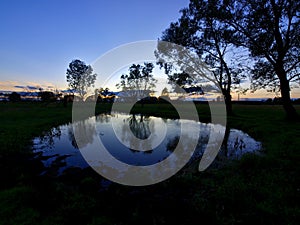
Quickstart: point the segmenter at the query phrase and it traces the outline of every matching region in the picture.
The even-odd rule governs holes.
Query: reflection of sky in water
[[[34,152],[41,152],[45,159],[43,162],[46,167],[49,167],[59,163],[55,161],[59,156],[68,156],[61,159],[61,163],[65,163],[68,166],[79,167],[84,168],[89,166],[85,161],[78,149],[74,147],[74,144],[70,138],[72,132],[72,128],[71,124],[66,124],[68,125],[64,125],[57,127],[59,128],[54,128],[50,131],[44,134],[44,136],[38,137],[33,140],[33,146]],[[61,130],[60,135],[55,135],[54,132],[57,129]],[[55,156],[50,158],[46,156]]]
[[[143,118],[141,122],[141,116],[135,116],[137,121],[135,122],[138,124],[144,124],[140,126],[136,126],[137,131],[133,131],[134,134],[142,133],[148,133],[143,131],[145,130],[154,123],[155,125],[154,132],[158,129],[163,129],[163,124],[167,124],[167,135],[157,147],[153,148],[149,145],[140,145],[130,140],[130,138],[127,134],[130,132],[124,128],[130,121],[127,115],[118,115],[118,118],[113,120],[117,120],[119,126],[116,128],[124,130],[119,138],[123,141],[127,143],[132,148],[127,148],[117,137],[112,126],[110,121],[99,123],[98,122],[96,126],[96,130],[102,142],[111,155],[117,159],[125,163],[132,165],[138,165],[140,166],[151,165],[163,160],[171,154],[178,141],[177,138],[180,134],[180,124],[178,121],[170,120],[164,120],[160,118],[150,117],[152,118]],[[140,149],[138,148],[146,150],[144,151],[138,151],[134,149]],[[170,145],[175,140],[175,145]],[[141,135],[134,135],[137,136],[143,136]]]
[[[96,117],[96,127],[93,119],[89,119],[83,122],[90,127],[91,131],[96,131],[96,137],[100,138],[103,144],[113,157],[127,164],[140,166],[151,165],[163,160],[170,155],[177,145],[181,130],[181,125],[188,128],[184,135],[187,143],[195,138],[193,130],[200,126],[200,135],[198,144],[192,159],[199,159],[202,155],[206,147],[212,127],[217,128],[214,124],[197,123],[193,121],[181,120],[164,119],[156,117],[148,117],[137,115],[133,117],[132,115],[115,114],[111,115],[102,114]],[[73,128],[71,124],[67,124],[54,128],[40,137],[33,139],[33,146],[34,152],[41,154],[45,167],[55,166],[60,167],[59,172],[63,171],[65,167],[75,167],[86,168],[88,166],[77,147],[73,133]],[[233,129],[231,129],[227,143],[227,148],[223,146],[218,157],[235,158],[239,158],[242,154],[259,150],[261,148],[261,144],[241,131]],[[160,134],[162,129],[166,129],[166,136],[163,138],[159,137],[162,141],[152,147],[152,143],[145,145],[139,145],[130,140],[129,133],[132,132],[137,138],[146,139],[151,135]],[[115,133],[114,128],[123,131],[118,133],[118,138]],[[131,149],[122,144],[121,141],[132,147]],[[140,148],[147,151],[141,151],[133,150]],[[113,129],[112,125],[112,119],[115,124]]]

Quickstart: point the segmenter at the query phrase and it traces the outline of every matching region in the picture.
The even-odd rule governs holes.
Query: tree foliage
[[[164,87],[161,92],[161,96],[168,96],[169,95],[169,91],[168,91],[167,87]]]
[[[121,91],[125,91],[128,93],[132,93],[132,95],[136,95],[137,98],[145,97],[146,94],[153,90],[156,86],[155,84],[157,81],[153,76],[152,72],[154,68],[154,64],[145,62],[144,65],[136,64],[132,64],[129,68],[129,73],[127,74],[122,74],[120,78],[120,82],[115,86],[118,88],[123,90]]]
[[[172,74],[168,74],[169,85],[170,83],[173,87],[173,91],[176,93],[180,93],[184,91],[182,88],[187,85],[191,85],[193,83],[193,79],[191,77],[188,73],[184,72],[178,73],[176,72]]]
[[[78,94],[81,99],[85,98],[88,92],[89,87],[94,86],[97,74],[93,73],[93,69],[90,65],[86,65],[83,61],[77,59],[73,61],[69,64],[69,68],[67,69],[66,76],[68,84],[71,89]]]
[[[14,102],[22,101],[21,100],[21,95],[20,94],[16,92],[11,92],[13,93],[9,94],[8,99],[9,97],[9,101]]]
[[[232,53],[233,45],[227,40],[232,36],[232,31],[224,24],[217,21],[225,15],[220,10],[220,4],[214,0],[210,1],[204,0],[192,0],[189,5],[189,7],[182,10],[182,14],[178,21],[170,24],[170,27],[164,31],[161,40],[171,42],[183,46],[196,53],[202,61],[204,61],[212,70],[213,75],[224,96],[228,112],[231,113],[231,92],[233,88],[237,88],[241,81],[246,78],[246,77],[241,65]],[[185,80],[185,82],[190,83],[194,82],[186,72],[180,74],[176,73],[168,76],[170,81],[177,80],[180,84]]]
[[[50,91],[43,91],[39,93],[39,98],[40,96],[41,101],[46,102],[56,101],[57,98],[56,97],[55,93],[54,93]]]
[[[256,62],[252,70],[252,85],[254,89],[264,88],[275,91],[279,90],[281,94],[283,105],[288,117],[293,118],[298,116],[291,103],[290,94],[290,82],[300,82],[300,72],[299,68],[300,64],[300,2],[293,0],[230,0],[224,1],[218,0],[222,6],[220,9],[226,15],[219,22],[226,24],[233,34],[230,41],[237,46],[241,46],[249,49],[251,55]]]

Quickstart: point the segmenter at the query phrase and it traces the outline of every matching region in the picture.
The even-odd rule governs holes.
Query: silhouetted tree
[[[182,88],[186,85],[191,85],[193,83],[193,79],[192,78],[189,74],[185,72],[180,72],[182,73],[178,73],[168,74],[168,78],[169,82],[173,87],[173,91],[176,93],[181,93],[185,91]]]
[[[161,92],[161,96],[168,96],[169,95],[169,91],[168,91],[167,87],[164,87]]]
[[[74,95],[65,95],[63,99],[64,108],[65,107],[67,107],[68,103],[73,103],[74,99]]]
[[[181,45],[196,53],[199,57],[202,60],[213,69],[212,73],[224,97],[228,113],[231,114],[232,112],[231,93],[232,89],[237,89],[241,80],[246,78],[241,66],[234,56],[233,52],[234,46],[228,42],[228,38],[232,35],[232,31],[227,28],[224,24],[217,21],[218,17],[224,17],[222,11],[218,9],[217,1],[197,0],[191,0],[189,7],[182,10],[180,19],[176,22],[171,24],[169,28],[165,30],[162,36],[162,41],[166,41]],[[185,83],[190,83],[195,82],[188,73],[185,72],[180,74],[177,73],[169,75],[169,79],[175,80],[178,85],[181,86]]]
[[[89,87],[94,86],[97,74],[93,74],[93,70],[91,66],[90,65],[86,65],[83,61],[76,59],[77,60],[73,60],[69,65],[69,68],[67,69],[66,76],[69,87],[75,92],[77,92],[80,97],[83,101],[86,96]]]
[[[137,64],[133,64],[133,65],[129,67],[129,74],[125,74],[121,75],[121,81],[116,86],[117,88],[121,88],[122,90],[132,94],[134,98],[141,98],[146,97],[145,95],[150,91],[151,91],[155,88],[157,80],[154,78],[152,73],[154,66],[152,63],[146,63],[145,61],[144,65]]]
[[[263,88],[270,88],[275,91],[278,86],[281,94],[283,106],[289,119],[298,118],[298,114],[292,104],[290,97],[290,82],[299,81],[300,79],[300,22],[300,1],[290,0],[229,0],[225,1],[219,0],[215,0],[215,4],[219,6],[219,11],[226,15],[220,21],[230,28],[234,35],[229,40],[237,46],[241,46],[247,48],[251,52],[251,56],[256,60],[254,67],[252,71],[253,85],[254,89]]]
[[[114,102],[116,96],[114,92],[110,92],[109,89],[110,88],[105,87],[107,88],[103,88],[97,89],[97,96],[98,102]]]
[[[56,96],[53,92],[47,91],[42,91],[44,92],[40,92],[39,95],[41,99],[41,101],[45,102],[56,101]]]
[[[21,99],[21,95],[15,92],[13,92],[10,94],[9,94],[8,98],[9,96],[9,101],[14,102],[20,101]]]

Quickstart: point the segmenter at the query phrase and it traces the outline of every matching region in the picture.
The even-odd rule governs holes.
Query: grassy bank
[[[65,108],[62,104],[56,103],[47,104],[41,103],[0,103],[0,167],[0,224],[181,224],[297,224],[300,215],[299,202],[300,198],[299,183],[300,135],[299,122],[289,122],[284,119],[284,112],[281,106],[271,105],[234,105],[235,116],[227,118],[230,127],[240,129],[263,143],[264,152],[263,156],[250,155],[230,164],[221,170],[211,169],[201,173],[197,172],[187,172],[181,173],[162,183],[145,187],[129,187],[116,184],[111,184],[108,189],[99,191],[102,179],[90,169],[82,170],[71,170],[60,177],[38,176],[42,164],[36,160],[29,160],[28,155],[30,151],[30,140],[53,127],[71,121],[71,105]],[[132,110],[136,112],[143,112],[153,115],[174,118],[178,117],[176,111],[169,104],[151,105],[138,105]],[[200,120],[206,121],[210,119],[208,105],[197,104]],[[101,104],[96,107],[96,113],[106,112],[110,110],[111,104]],[[300,106],[297,109],[300,114]]]
[[[1,125],[0,130],[0,137],[1,149],[0,154],[20,153],[28,150],[28,146],[30,140],[35,136],[39,136],[42,132],[52,128],[52,127],[71,121],[72,116],[71,113],[72,108],[70,104],[66,109],[62,104],[58,103],[47,104],[38,102],[29,102],[11,103],[0,103],[0,121]]]

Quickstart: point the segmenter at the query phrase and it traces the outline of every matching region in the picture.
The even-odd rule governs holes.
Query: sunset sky
[[[111,1],[103,0],[90,0],[86,1],[64,0],[28,0],[24,1],[11,0],[0,2],[0,26],[1,30],[0,41],[0,91],[9,90],[23,91],[18,86],[40,86],[46,89],[49,88],[66,89],[67,85],[65,75],[68,64],[74,59],[80,59],[89,64],[108,51],[121,45],[132,42],[144,40],[157,40],[170,23],[176,21],[180,15],[179,10],[188,6],[188,0],[153,0],[149,1],[135,0],[115,0]],[[263,95],[274,98],[274,94],[267,94],[259,92],[253,95],[249,95],[245,97],[259,97]],[[298,91],[293,93],[294,97],[300,95]]]
[[[170,0],[161,1],[157,0],[146,1],[136,0],[116,0],[112,1],[96,0],[91,1],[57,0],[31,0],[23,1],[12,0],[0,2],[0,25],[1,29],[0,42],[0,90],[9,90],[14,86],[33,85],[52,86],[59,88],[66,88],[65,73],[70,61],[77,58],[90,63],[106,52],[120,45],[135,41],[148,40],[156,40],[160,37],[163,30],[167,28],[169,24],[179,18],[179,10],[188,5],[188,0],[182,0],[178,1]]]

